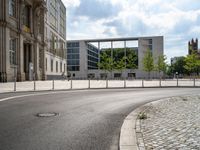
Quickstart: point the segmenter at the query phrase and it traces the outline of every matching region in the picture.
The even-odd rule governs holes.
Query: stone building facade
[[[192,40],[188,42],[188,54],[191,55],[192,54],[192,50],[193,51],[200,54],[198,47],[198,39],[194,40],[193,38]]]
[[[48,43],[49,45],[47,32],[48,32],[47,26],[48,22],[48,9],[46,0],[1,0],[0,5],[1,9],[0,10],[0,82],[14,81],[15,77],[17,81],[33,80],[34,77],[37,80],[45,80],[47,77],[46,56],[49,50]],[[57,52],[51,55],[55,59],[57,56]],[[61,59],[62,61],[66,62],[66,60]],[[63,54],[62,58],[64,58],[64,54]],[[62,57],[57,57],[59,59]]]

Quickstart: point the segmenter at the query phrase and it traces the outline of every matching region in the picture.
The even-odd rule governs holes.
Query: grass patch
[[[144,112],[140,112],[138,116],[139,119],[142,120],[147,119],[147,114]]]

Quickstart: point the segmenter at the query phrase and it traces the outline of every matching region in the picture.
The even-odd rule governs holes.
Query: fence
[[[172,79],[160,80],[156,79],[150,80],[129,80],[125,79],[127,80],[58,80],[38,81],[17,82],[0,83],[0,93],[8,92],[25,91],[35,91],[56,90],[61,90],[80,89],[87,89],[108,88],[133,88],[162,87],[200,87],[200,79]]]

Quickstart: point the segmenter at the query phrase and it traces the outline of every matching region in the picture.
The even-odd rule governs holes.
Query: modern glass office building
[[[103,78],[106,76],[110,78],[121,78],[121,77],[125,78],[129,77],[138,78],[144,78],[149,75],[143,70],[143,60],[145,52],[149,49],[152,53],[155,63],[156,63],[158,56],[163,54],[164,45],[163,36],[154,36],[152,37],[138,37],[124,38],[102,39],[78,40],[67,41],[67,47],[68,71],[72,76],[70,77],[77,78],[96,78],[98,79]],[[137,59],[132,63],[135,63],[137,67],[134,70],[130,68],[126,67],[126,69],[122,72],[115,70],[112,71],[112,73],[106,73],[97,65],[102,61],[100,56],[102,52],[106,52],[110,57],[116,61],[120,60],[123,56],[127,56],[134,53]],[[158,72],[152,72],[152,78],[160,77]]]

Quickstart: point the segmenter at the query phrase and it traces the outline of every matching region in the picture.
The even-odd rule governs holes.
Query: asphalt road
[[[196,88],[147,88],[141,89],[118,89],[96,90],[68,91],[65,92],[51,93],[43,95],[43,92],[39,92],[40,95],[33,95],[24,97],[20,97],[4,101],[0,101],[0,150],[107,150],[111,149],[116,150],[118,149],[120,129],[125,117],[138,106],[148,102],[166,97],[194,94],[200,94],[200,89]],[[55,112],[60,114],[54,117],[37,117],[36,113],[46,113],[49,112]],[[13,96],[16,94],[0,94],[0,98],[4,98],[9,96]],[[24,93],[18,93],[17,95],[23,95]],[[27,94],[33,94],[35,93],[25,93]]]

